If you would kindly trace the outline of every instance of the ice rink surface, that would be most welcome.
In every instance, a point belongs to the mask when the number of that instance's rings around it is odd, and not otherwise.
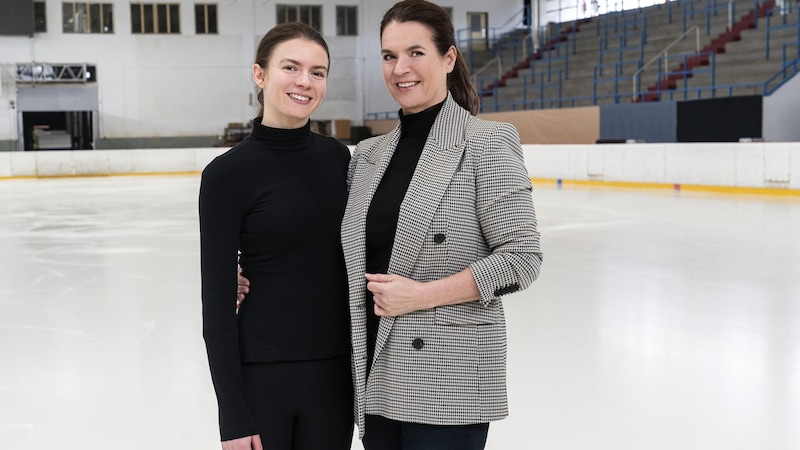
[[[800,199],[644,190],[535,186],[534,195],[545,256],[541,276],[530,289],[505,298],[509,337],[509,372],[510,418],[491,424],[488,450],[800,450]],[[68,450],[219,449],[216,409],[201,333],[197,199],[198,175],[0,180],[0,448],[7,450]]]

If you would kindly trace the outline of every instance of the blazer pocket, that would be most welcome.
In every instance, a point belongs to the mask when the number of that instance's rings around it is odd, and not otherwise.
[[[477,300],[471,302],[454,305],[439,306],[435,310],[435,321],[436,325],[456,326],[461,325],[473,325],[494,324],[500,322],[500,308],[498,302],[493,302],[486,306],[481,305]]]

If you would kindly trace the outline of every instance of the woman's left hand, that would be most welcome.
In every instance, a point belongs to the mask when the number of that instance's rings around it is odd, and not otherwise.
[[[366,274],[367,284],[367,289],[372,292],[375,304],[375,314],[379,316],[398,316],[422,309],[426,309],[424,302],[424,284],[398,275],[376,274]]]

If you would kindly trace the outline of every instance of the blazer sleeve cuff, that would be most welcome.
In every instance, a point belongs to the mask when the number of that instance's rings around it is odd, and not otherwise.
[[[493,301],[499,300],[502,296],[516,292],[523,289],[516,277],[510,276],[507,271],[499,270],[488,261],[484,260],[473,262],[470,266],[480,295],[480,301],[485,307]]]

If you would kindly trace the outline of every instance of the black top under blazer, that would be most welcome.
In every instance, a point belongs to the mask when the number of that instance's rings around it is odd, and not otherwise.
[[[501,296],[528,287],[538,276],[542,258],[529,177],[525,167],[518,133],[511,124],[480,120],[458,105],[449,94],[432,128],[402,204],[388,272],[423,282],[441,279],[471,267],[480,295],[480,300],[408,313],[399,317],[381,317],[372,366],[367,377],[365,246],[365,227],[368,208],[400,138],[400,125],[388,134],[364,140],[355,149],[348,172],[350,192],[342,226],[342,240],[348,274],[355,392],[354,413],[362,437],[364,432],[364,414],[374,414],[401,421],[441,425],[482,423],[507,417],[508,411],[506,388],[506,332]]]

